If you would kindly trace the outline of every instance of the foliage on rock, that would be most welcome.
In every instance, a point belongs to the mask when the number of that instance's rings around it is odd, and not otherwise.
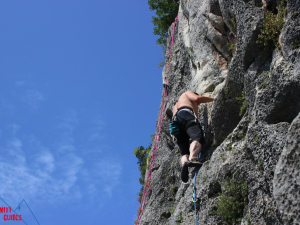
[[[149,153],[151,149],[152,145],[152,143],[146,150],[143,146],[137,147],[139,148],[134,149],[134,154],[137,158],[138,160],[137,164],[139,164],[139,169],[141,173],[141,177],[139,179],[140,184],[142,185],[141,189],[139,193],[139,197],[138,198],[139,202],[141,202],[145,184],[145,178],[146,170],[148,169],[151,157],[151,156]],[[151,136],[151,137],[153,141],[154,135]]]
[[[242,116],[245,112],[247,108],[247,104],[245,96],[245,89],[243,89],[242,93],[242,97],[235,98],[238,100],[242,102],[242,104],[240,108],[239,116]]]
[[[272,12],[268,11],[266,16],[263,22],[263,27],[258,37],[257,43],[262,46],[264,46],[265,50],[274,49],[272,48],[276,47],[280,50],[279,40],[279,36],[285,22],[286,8],[285,3],[286,5],[286,0],[282,0],[281,4],[277,7],[278,13],[276,14]]]
[[[154,25],[154,32],[152,32],[156,35],[160,35],[160,37],[157,41],[157,44],[163,47],[163,48],[166,47],[167,37],[168,30],[170,26],[174,21],[178,13],[179,6],[175,1],[161,0],[148,0],[148,5],[150,6],[150,10],[156,10],[156,15],[158,16],[153,16],[152,18],[152,22]]]
[[[182,212],[180,212],[177,216],[176,221],[176,225],[180,225],[181,224],[183,219],[182,214]]]
[[[222,184],[225,190],[225,191],[219,195],[219,199],[216,202],[216,204],[217,210],[211,212],[214,214],[221,215],[225,224],[233,224],[236,222],[240,222],[242,217],[243,217],[243,211],[244,207],[248,202],[248,188],[246,182],[236,179],[231,179]]]

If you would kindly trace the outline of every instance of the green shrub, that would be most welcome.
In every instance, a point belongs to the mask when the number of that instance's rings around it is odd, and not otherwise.
[[[269,81],[269,77],[268,72],[264,73],[263,74],[263,82],[259,87],[259,89],[264,89],[267,85]]]
[[[234,14],[233,17],[228,19],[227,20],[227,21],[232,23],[233,27],[236,28],[236,20]]]
[[[297,42],[299,41],[293,41],[292,43],[291,41],[290,48],[293,50],[297,48],[300,48],[300,43]]]
[[[173,176],[169,176],[166,178],[166,182],[169,183],[174,183],[175,181],[175,177]]]
[[[242,116],[245,112],[247,108],[247,104],[245,96],[245,89],[243,89],[242,93],[242,97],[239,97],[235,99],[239,100],[242,104],[240,108],[239,116]]]
[[[176,185],[177,184],[172,184],[174,185],[169,186],[168,191],[168,193],[170,197],[170,199],[175,200],[176,200],[176,195],[178,188]]]
[[[143,146],[139,146],[141,147],[134,149],[134,153],[135,155],[138,159],[139,169],[141,173],[141,177],[139,179],[140,184],[144,185],[145,174],[147,169],[148,164],[147,161],[151,147],[150,147],[146,149],[145,150]]]
[[[233,224],[237,222],[240,222],[242,217],[243,217],[243,210],[246,205],[247,205],[248,201],[248,188],[246,182],[236,179],[231,179],[224,182],[226,183],[221,183],[225,190],[224,193],[219,193],[219,198],[216,202],[216,206],[217,210],[210,213],[214,214],[221,215],[225,224]]]
[[[189,50],[186,50],[186,53],[189,58],[190,58],[190,55]]]
[[[161,0],[148,0],[148,4],[150,8],[150,10],[156,10],[156,16],[152,16],[152,22],[154,25],[154,32],[152,32],[156,35],[160,35],[160,37],[157,41],[157,44],[163,47],[166,47],[167,37],[168,30],[170,26],[174,21],[178,13],[179,6],[175,1]]]
[[[224,89],[225,97],[226,98],[230,97],[229,96],[229,92],[230,92],[228,87],[227,87]]]
[[[245,131],[241,131],[241,132],[238,136],[238,138],[243,140],[244,142],[246,134],[246,133],[243,132]]]
[[[228,144],[226,148],[225,149],[226,151],[230,151],[232,148],[232,144]]]
[[[263,160],[264,159],[260,158],[258,160],[258,169],[262,171],[263,169]]]
[[[171,168],[174,169],[175,165],[174,161],[173,163],[172,161]]]
[[[226,157],[222,154],[221,153],[221,158],[224,162],[226,159]]]
[[[251,223],[250,216],[247,216],[246,220],[247,218],[247,225],[251,225]]]
[[[178,188],[176,184],[174,184],[170,186],[169,189],[169,193],[174,194],[176,194],[176,191]]]
[[[229,51],[231,51],[235,49],[235,44],[234,43],[232,44],[228,42],[227,45]]]
[[[282,0],[281,4],[277,7],[278,12],[277,15],[272,12],[268,11],[266,16],[263,22],[263,28],[262,28],[258,37],[257,43],[262,46],[264,46],[265,50],[269,50],[275,48],[273,47],[277,47],[279,50],[280,48],[279,42],[278,40],[282,29],[285,22],[286,9],[285,4],[286,4],[286,0]]]
[[[151,149],[152,145],[151,143],[150,145],[146,150],[143,146],[137,147],[139,148],[134,149],[134,154],[138,160],[137,164],[139,164],[139,167],[138,167],[141,174],[141,177],[139,178],[139,182],[142,186],[139,193],[138,194],[138,201],[141,202],[143,193],[144,191],[145,177],[146,171],[149,167],[151,156],[149,153]],[[154,138],[154,137],[152,134],[151,136],[152,142]]]
[[[175,206],[171,207],[169,212],[172,214],[175,212]]]
[[[269,80],[268,76],[265,76],[267,74],[264,74],[264,79],[263,83],[261,84],[259,89],[264,89],[267,85]]]
[[[176,225],[180,225],[181,224],[183,219],[182,214],[182,212],[180,212],[177,216],[175,223],[176,221]]]

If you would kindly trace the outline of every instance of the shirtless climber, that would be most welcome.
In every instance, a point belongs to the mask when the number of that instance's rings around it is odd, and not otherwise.
[[[185,91],[179,98],[177,102],[173,108],[173,118],[177,123],[179,127],[179,134],[176,136],[178,145],[182,155],[181,160],[182,168],[181,175],[182,181],[186,183],[188,180],[188,167],[198,167],[202,164],[198,160],[198,155],[201,149],[201,147],[205,142],[200,124],[198,120],[198,104],[212,102],[215,98],[200,96],[194,92],[190,91]],[[190,145],[189,143],[190,137],[192,141]]]

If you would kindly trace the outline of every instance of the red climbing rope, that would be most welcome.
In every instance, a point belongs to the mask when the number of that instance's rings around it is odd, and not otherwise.
[[[136,221],[136,225],[140,224],[143,213],[144,208],[148,191],[150,184],[151,178],[156,156],[157,150],[158,145],[161,131],[163,118],[167,99],[168,87],[169,86],[165,85],[164,93],[159,118],[159,122],[157,128],[155,139],[154,138],[153,153],[151,159],[149,168],[146,181],[145,183],[144,190],[140,207],[139,213]],[[168,67],[167,71],[166,82],[167,85],[168,79],[169,70],[172,50],[174,39],[175,28],[178,16],[177,14],[174,25],[173,29],[171,45],[169,59]]]

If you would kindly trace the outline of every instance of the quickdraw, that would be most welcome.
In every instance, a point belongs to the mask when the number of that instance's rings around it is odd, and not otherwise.
[[[196,199],[196,187],[195,186],[193,186],[193,191],[192,191],[193,197],[192,200],[195,204],[198,201],[198,199]],[[196,200],[195,199],[196,199]]]

